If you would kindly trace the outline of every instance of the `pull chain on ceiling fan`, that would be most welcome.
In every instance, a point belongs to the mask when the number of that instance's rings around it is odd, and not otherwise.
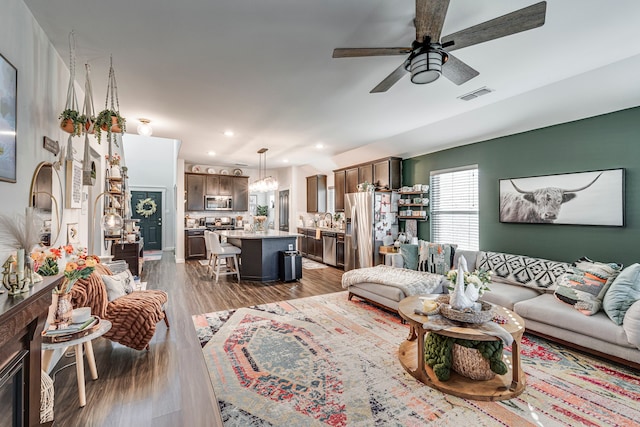
[[[477,76],[479,72],[454,56],[449,52],[539,27],[545,23],[546,0],[538,3],[440,38],[450,0],[416,0],[416,16],[414,22],[416,29],[416,38],[411,47],[369,48],[335,48],[333,54],[334,58],[403,55],[410,55],[404,62],[373,89],[371,93],[385,92],[401,79],[407,72],[411,73],[411,81],[416,84],[430,83],[438,79],[441,74],[458,86]]]

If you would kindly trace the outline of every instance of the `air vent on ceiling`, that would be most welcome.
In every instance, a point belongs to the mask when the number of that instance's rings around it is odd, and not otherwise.
[[[479,97],[480,96],[485,95],[494,91],[494,90],[491,89],[486,87],[483,87],[458,97],[460,99],[465,101],[469,101]]]

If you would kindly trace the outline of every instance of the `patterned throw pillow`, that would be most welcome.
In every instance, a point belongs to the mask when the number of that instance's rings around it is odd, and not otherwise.
[[[421,247],[420,250],[421,255],[418,270],[438,274],[444,275],[451,269],[457,245],[453,244],[443,244],[424,242],[425,246]]]
[[[574,263],[575,267],[569,272],[561,276],[558,280],[558,284],[555,294],[556,298],[571,305],[585,315],[592,315],[598,312],[602,306],[602,302],[605,295],[611,284],[618,275],[622,269],[622,265],[614,263],[601,263],[592,261],[587,258],[582,258]]]
[[[571,268],[570,264],[538,258],[534,258],[520,255],[492,252],[481,252],[479,256],[480,262],[477,268],[493,271],[494,275],[492,280],[498,282],[501,277],[502,282],[521,285],[523,286],[541,289],[545,289],[555,284],[558,278],[565,273]]]
[[[604,311],[611,320],[618,325],[622,325],[625,317],[626,313],[635,302],[640,299],[640,264],[636,263],[623,270],[616,278],[605,294],[603,302]]]

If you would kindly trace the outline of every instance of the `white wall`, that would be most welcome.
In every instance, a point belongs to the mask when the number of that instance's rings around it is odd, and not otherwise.
[[[0,16],[0,53],[18,69],[17,155],[17,170],[16,183],[0,182],[0,213],[11,215],[18,213],[23,214],[28,202],[31,179],[36,166],[42,161],[55,162],[57,157],[43,148],[43,137],[47,136],[59,142],[62,149],[67,145],[68,134],[59,129],[58,117],[65,106],[69,72],[67,67],[22,0],[3,0]],[[66,223],[79,223],[82,244],[86,245],[88,240],[87,235],[88,214],[81,209],[65,209],[63,219],[62,236],[55,244],[66,243]],[[76,137],[73,143],[76,159],[83,160],[83,138]],[[0,260],[5,260],[10,252],[0,247]],[[101,154],[106,147],[98,147],[92,140],[92,145]],[[76,84],[79,99],[83,98],[82,92]],[[65,176],[62,172],[62,187],[65,187]]]
[[[179,140],[126,134],[123,138],[124,149],[126,156],[126,164],[128,168],[128,184],[131,191],[162,191],[164,195],[162,219],[163,223],[162,244],[163,250],[170,250],[176,248],[177,231],[176,227],[177,203],[176,197],[177,171],[176,158],[181,143]]]

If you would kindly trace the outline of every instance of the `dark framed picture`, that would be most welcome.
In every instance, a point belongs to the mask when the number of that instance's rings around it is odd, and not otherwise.
[[[16,183],[16,142],[17,120],[17,70],[4,56],[0,54],[0,181]]]
[[[624,169],[605,170],[549,175],[532,177],[501,179],[499,183],[500,187],[500,203],[499,210],[500,222],[507,223],[573,224],[580,225],[624,226]]]

